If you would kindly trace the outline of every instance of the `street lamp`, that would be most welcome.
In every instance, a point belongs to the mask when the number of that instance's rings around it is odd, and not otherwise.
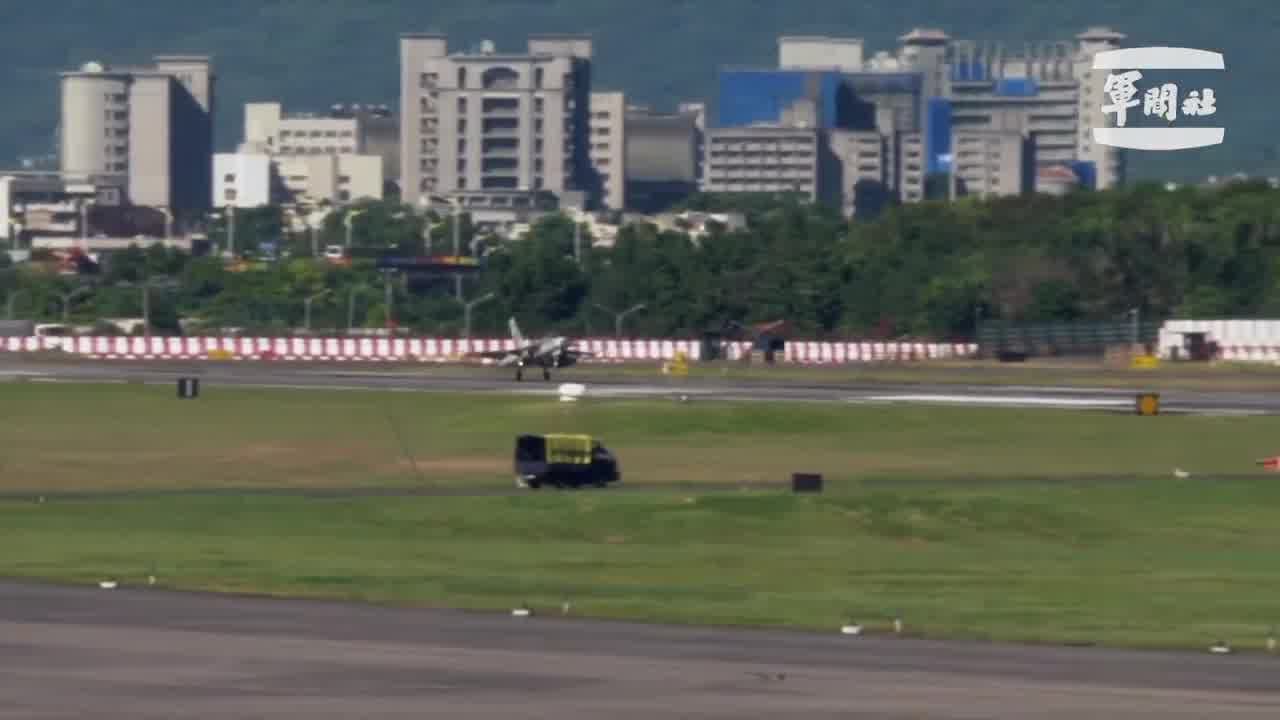
[[[433,195],[428,195],[425,200],[430,201],[438,199],[450,204],[452,210],[451,215],[453,254],[455,258],[460,255],[461,235],[461,227],[460,223],[462,212],[462,204],[458,198]],[[460,303],[464,302],[462,292],[462,275],[455,271],[455,299]]]
[[[593,303],[595,307],[600,309],[605,312],[615,316],[615,337],[620,339],[622,335],[622,330],[623,320],[629,315],[647,307],[644,303],[638,304],[620,313],[613,311],[613,310],[598,303]]]
[[[71,302],[81,295],[90,292],[90,288],[81,286],[66,293],[59,293],[58,297],[61,303],[61,322],[66,323],[68,319],[70,306]]]
[[[95,203],[90,199],[81,200],[80,207],[80,227],[82,242],[82,249],[88,252],[89,220],[89,209]]]
[[[348,294],[348,313],[347,330],[349,334],[354,326],[355,304],[355,299],[358,294],[365,293],[370,289],[365,285],[358,285],[351,288]]]
[[[226,219],[227,223],[227,245],[226,254],[232,257],[235,255],[235,231],[236,233],[235,210],[236,206],[232,204],[225,205],[225,213],[212,213],[208,216],[213,219]]]
[[[354,210],[348,212],[344,218],[344,224],[346,232],[345,239],[345,243],[348,250],[352,247],[353,231],[353,221],[355,217],[365,213],[365,210]]]
[[[30,295],[29,291],[26,289],[17,289],[10,293],[7,299],[7,319],[11,320],[14,319],[14,314],[16,305],[16,301],[18,297],[25,294]]]
[[[471,332],[471,321],[473,308],[495,297],[494,293],[490,292],[469,302],[462,302],[464,309],[464,332],[463,337],[469,340]]]
[[[173,225],[174,217],[170,209],[166,207],[161,207],[160,212],[165,216],[165,239],[167,240],[173,236]]]
[[[331,293],[330,289],[325,289],[313,295],[308,297],[304,301],[304,329],[310,332],[311,326],[311,310],[313,302],[318,299]]]

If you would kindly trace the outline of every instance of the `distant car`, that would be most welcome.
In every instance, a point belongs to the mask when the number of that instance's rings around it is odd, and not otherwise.
[[[345,252],[343,247],[338,245],[330,245],[325,248],[324,255],[328,260],[341,260],[345,258]]]
[[[576,488],[588,485],[602,488],[621,480],[616,457],[597,440],[587,435],[552,435],[521,435],[516,438],[515,459],[516,486],[522,488],[537,489],[544,485],[560,488]]]

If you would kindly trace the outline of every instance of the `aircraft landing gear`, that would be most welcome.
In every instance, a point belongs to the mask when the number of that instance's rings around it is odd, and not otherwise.
[[[516,381],[523,381],[523,369],[518,366],[515,377]]]
[[[543,375],[544,381],[550,381],[551,377],[550,370],[547,368],[543,368]]]

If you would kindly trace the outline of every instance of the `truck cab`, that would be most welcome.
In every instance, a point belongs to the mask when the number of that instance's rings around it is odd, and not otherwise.
[[[545,485],[558,488],[577,488],[585,486],[604,487],[621,479],[616,456],[598,440],[588,435],[520,435],[515,440],[514,466],[517,488],[538,489]]]

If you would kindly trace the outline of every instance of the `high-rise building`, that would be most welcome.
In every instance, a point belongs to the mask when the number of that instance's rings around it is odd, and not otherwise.
[[[1058,192],[1069,175],[1087,187],[1110,188],[1124,181],[1123,151],[1093,143],[1091,130],[1114,122],[1101,113],[1103,74],[1091,71],[1093,54],[1117,47],[1124,36],[1106,28],[1091,28],[1076,37],[1076,43],[1054,43],[1018,51],[954,40],[939,29],[917,28],[902,36],[896,52],[878,52],[866,58],[861,39],[808,36],[779,38],[779,70],[725,70],[720,76],[719,127],[709,131],[706,189],[722,188],[729,166],[733,187],[775,187],[764,180],[797,172],[780,164],[787,156],[751,156],[758,144],[741,144],[741,129],[774,126],[817,130],[817,145],[834,157],[836,171],[824,172],[817,157],[791,155],[790,161],[813,162],[804,172],[839,188],[814,187],[812,197],[837,196],[846,212],[863,205],[863,197],[887,195],[907,203],[923,200],[930,176],[949,179],[949,193],[1004,195],[1039,191]],[[746,156],[724,154],[740,145]]]
[[[210,58],[202,56],[156,56],[154,66],[109,68],[99,63],[88,63],[77,71],[61,73],[61,135],[60,166],[64,176],[87,178],[109,174],[125,187],[131,204],[174,210],[207,210],[211,195],[213,141],[214,77]]]
[[[243,150],[259,149],[274,156],[327,155],[366,155],[380,157],[383,180],[399,182],[399,121],[386,105],[336,104],[324,113],[285,113],[278,102],[246,103],[245,110]]]
[[[684,103],[676,114],[657,113],[642,107],[629,107],[627,113],[626,163],[627,208],[646,213],[662,212],[698,190],[702,135],[699,129],[701,118],[700,106]]]
[[[441,196],[458,201],[473,214],[507,220],[540,206],[549,195],[563,204],[598,204],[600,194],[589,152],[592,41],[580,36],[531,36],[525,53],[500,55],[488,41],[472,52],[450,54],[446,37],[433,34],[409,34],[401,37],[401,193],[406,200],[428,203]]]
[[[614,211],[626,209],[626,158],[627,136],[627,106],[624,94],[620,92],[593,92],[591,96],[590,111],[590,158],[597,177],[603,206]]]

